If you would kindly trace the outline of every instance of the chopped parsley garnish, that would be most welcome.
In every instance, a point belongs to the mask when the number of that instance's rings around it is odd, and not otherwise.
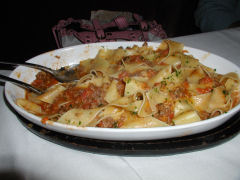
[[[132,111],[132,114],[137,115],[137,112],[136,111]]]
[[[98,107],[104,106],[103,105],[103,104],[99,104]]]
[[[177,77],[180,75],[181,71],[177,71],[177,69],[175,72]]]
[[[155,87],[153,88],[156,93],[158,93],[158,89],[159,88]]]
[[[118,122],[116,120],[113,125],[113,128],[118,128]]]
[[[167,84],[167,82],[165,81],[161,81],[161,85],[166,86]]]
[[[228,95],[230,93],[228,91],[224,90],[222,91],[224,95]]]

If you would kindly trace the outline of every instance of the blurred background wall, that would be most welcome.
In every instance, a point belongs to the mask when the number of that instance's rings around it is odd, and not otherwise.
[[[196,8],[198,1],[196,0],[172,0],[138,1],[102,1],[88,0],[86,1],[72,1],[60,1],[56,2],[52,1],[47,2],[39,1],[32,1],[28,2],[22,1],[12,2],[8,2],[7,9],[7,14],[4,14],[3,21],[4,22],[2,28],[4,31],[2,40],[2,44],[4,44],[4,49],[1,55],[1,60],[18,61],[24,61],[41,53],[52,50],[57,48],[51,29],[55,25],[57,24],[59,20],[71,17],[75,19],[90,19],[91,10],[99,10],[128,11],[137,13],[143,16],[147,20],[155,20],[162,25],[169,37],[173,37],[199,33],[200,31],[195,25],[193,14]]]

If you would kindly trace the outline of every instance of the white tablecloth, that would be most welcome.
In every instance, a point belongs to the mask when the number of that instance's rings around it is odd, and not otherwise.
[[[3,86],[0,86],[0,177],[14,177],[14,179],[75,179],[88,180],[92,179],[137,180],[159,179],[168,180],[182,179],[187,180],[201,180],[205,179],[228,180],[240,180],[240,135],[224,143],[209,149],[187,153],[164,156],[165,155],[133,157],[135,156],[118,156],[84,152],[68,148],[52,143],[41,138],[28,131],[17,119],[16,115],[8,109],[3,100]],[[188,46],[208,51],[214,53],[230,60],[240,66],[240,28],[221,31],[174,38],[174,40],[181,42]],[[0,71],[1,74],[6,72]]]

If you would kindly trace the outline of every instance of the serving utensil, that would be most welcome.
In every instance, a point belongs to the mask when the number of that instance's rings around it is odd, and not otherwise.
[[[38,94],[42,94],[44,92],[32,86],[31,85],[21,81],[5,76],[0,74],[0,79],[11,82],[19,86],[29,90],[33,92]]]
[[[20,63],[10,62],[0,61],[0,64],[2,64],[16,66],[24,66],[32,68],[38,69],[51,74],[54,78],[60,82],[70,82],[78,79],[76,71],[78,64],[74,64],[70,66],[61,67],[60,69],[56,70],[54,70],[50,68],[36,64],[23,62],[24,63]],[[0,75],[0,79],[11,82],[24,88],[32,91],[38,94],[42,94],[44,92],[26,83],[9,77],[2,75]]]
[[[20,63],[10,62],[0,61],[0,64],[10,65],[17,66],[24,66],[32,68],[38,69],[51,74],[54,78],[60,82],[70,82],[78,79],[78,77],[76,71],[78,64],[74,64],[69,66],[61,67],[60,69],[56,70],[54,70],[50,68],[40,65],[31,63],[25,63],[27,62]],[[6,78],[5,79],[6,81]]]

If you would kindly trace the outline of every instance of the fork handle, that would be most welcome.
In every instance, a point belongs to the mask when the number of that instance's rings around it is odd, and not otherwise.
[[[0,74],[0,79],[2,79],[2,80],[11,82],[21,87],[32,91],[38,94],[42,94],[43,92],[32,86],[31,85],[21,81],[5,76]]]
[[[41,65],[30,63],[23,62],[23,63],[8,62],[4,61],[0,61],[0,64],[11,65],[16,66],[20,66],[18,65],[23,66],[30,67],[32,68],[41,70],[49,73],[53,75],[53,70],[47,67]]]

